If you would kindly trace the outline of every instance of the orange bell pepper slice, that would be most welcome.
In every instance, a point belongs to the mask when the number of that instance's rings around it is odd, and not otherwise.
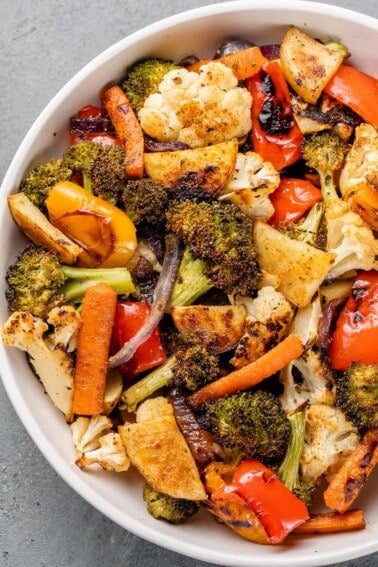
[[[125,266],[135,251],[137,244],[135,226],[125,213],[107,201],[93,195],[75,183],[66,181],[57,183],[51,190],[46,201],[46,205],[50,222],[67,236],[80,245],[85,251],[78,256],[78,265],[89,267],[104,267],[108,268]]]

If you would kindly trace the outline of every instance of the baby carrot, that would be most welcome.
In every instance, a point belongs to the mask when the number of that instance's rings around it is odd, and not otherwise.
[[[251,388],[283,368],[292,360],[298,357],[302,354],[304,349],[300,340],[296,335],[290,334],[276,346],[256,360],[205,386],[189,397],[189,401],[192,406],[196,407],[210,400]]]
[[[113,86],[105,91],[103,95],[103,103],[112,122],[118,136],[124,145],[126,157],[125,164],[126,173],[127,177],[134,179],[143,177],[144,167],[143,157],[144,149],[144,137],[141,127],[126,95],[119,86]]]
[[[103,410],[104,396],[108,366],[109,349],[117,298],[116,292],[106,283],[99,283],[89,288],[85,293],[82,306],[81,323],[78,334],[76,364],[74,378],[73,413],[81,415],[91,415],[100,414]]]

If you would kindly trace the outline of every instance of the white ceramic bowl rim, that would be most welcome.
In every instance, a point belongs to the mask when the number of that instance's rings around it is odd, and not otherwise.
[[[256,565],[264,566],[277,565],[295,567],[322,565],[342,561],[375,552],[378,548],[378,541],[365,542],[350,549],[336,548],[331,557],[328,550],[323,553],[320,546],[317,553],[295,558],[289,553],[275,556],[258,554],[253,559],[254,547],[251,548],[251,556],[239,555],[235,553],[221,556],[216,550],[202,549],[192,541],[179,541],[173,536],[162,533],[158,526],[152,528],[137,518],[128,517],[90,486],[71,463],[67,462],[50,442],[31,411],[22,390],[9,379],[5,380],[5,376],[12,376],[13,371],[6,350],[0,344],[0,366],[4,385],[8,395],[17,413],[31,437],[46,459],[56,471],[74,490],[105,515],[129,531],[158,545],[194,558],[225,565],[249,566]],[[108,61],[132,45],[157,32],[162,32],[171,27],[189,20],[250,9],[261,10],[277,9],[279,2],[271,0],[259,0],[253,1],[243,0],[210,5],[191,10],[166,18],[128,36],[107,49],[83,68],[61,89],[40,114],[26,135],[9,167],[0,189],[0,226],[4,226],[4,219],[9,215],[5,197],[20,178],[19,164],[24,162],[25,156],[50,116],[70,94],[72,90],[91,74],[94,68]],[[312,2],[297,0],[288,0],[285,7],[286,11],[320,14],[327,13],[351,22],[357,21],[371,28],[378,29],[378,22],[374,18],[339,7]]]

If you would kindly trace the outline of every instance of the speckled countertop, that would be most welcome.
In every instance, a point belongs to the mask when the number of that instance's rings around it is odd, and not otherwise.
[[[141,567],[205,567],[205,563],[175,554],[143,540],[122,529],[85,502],[59,477],[42,456],[29,437],[0,384],[0,567],[102,567],[111,565]],[[159,19],[187,9],[213,3],[209,0],[108,0],[101,2],[90,0],[0,0],[0,68],[1,72],[0,91],[1,138],[0,151],[0,177],[2,178],[18,146],[34,120],[50,99],[80,68],[107,47],[134,31]],[[378,17],[378,0],[334,0],[328,2]],[[378,564],[378,553],[361,559],[339,564],[344,567],[372,567]]]

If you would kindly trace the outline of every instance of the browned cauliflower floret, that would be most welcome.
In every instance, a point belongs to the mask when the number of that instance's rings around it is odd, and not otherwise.
[[[238,81],[231,70],[220,62],[213,61],[203,65],[198,73],[182,69],[173,70],[167,73],[159,86],[159,93],[153,94],[148,97],[138,115],[143,130],[152,137],[160,141],[167,141],[178,140],[188,144],[192,148],[202,147],[245,136],[251,128],[251,96],[247,89],[238,86]]]
[[[305,432],[305,444],[301,459],[301,469],[303,478],[305,482],[314,483],[318,481],[339,459],[352,452],[359,442],[359,435],[357,430],[350,421],[347,420],[343,412],[339,409],[332,406],[320,404],[316,404],[310,406],[305,412],[306,427]]]
[[[238,206],[247,215],[251,217],[267,220],[274,214],[274,208],[268,196],[277,188],[280,182],[280,178],[279,174],[271,163],[264,160],[258,153],[250,151],[245,153],[238,153],[237,159],[234,171],[232,176],[223,192],[220,200],[229,200]]]
[[[351,149],[347,155],[344,166],[341,172],[339,182],[340,188],[343,198],[347,199],[352,195],[369,186],[377,191],[378,189],[378,131],[370,124],[363,123],[355,129],[355,140]]]

